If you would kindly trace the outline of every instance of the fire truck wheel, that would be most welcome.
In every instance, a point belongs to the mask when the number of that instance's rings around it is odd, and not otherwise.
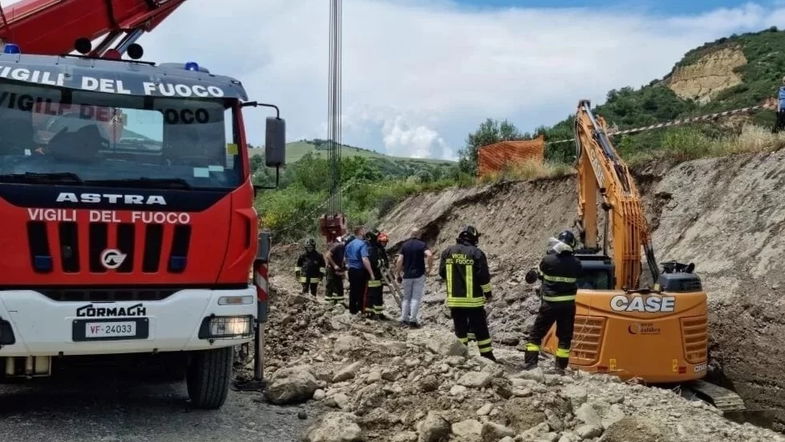
[[[202,409],[216,409],[222,406],[226,399],[232,370],[233,352],[233,347],[227,347],[211,350],[194,352],[187,374],[187,387],[189,396],[194,407]]]

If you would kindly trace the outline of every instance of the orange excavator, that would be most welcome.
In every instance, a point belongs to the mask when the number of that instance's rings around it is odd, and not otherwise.
[[[583,274],[578,283],[575,324],[570,361],[571,367],[591,372],[613,374],[625,379],[635,378],[649,384],[688,384],[699,394],[724,409],[737,409],[744,404],[735,393],[699,380],[706,376],[708,335],[707,312],[707,298],[693,264],[686,265],[673,261],[663,263],[661,272],[655,258],[649,225],[645,217],[641,197],[629,168],[620,157],[610,141],[604,119],[592,114],[590,102],[583,99],[578,105],[575,123],[575,139],[577,150],[578,217],[576,224],[583,246],[576,254],[583,266]],[[546,338],[546,349],[555,350],[556,340],[552,329]],[[643,254],[651,279],[645,278],[641,261]],[[604,231],[601,244],[599,232],[600,223]]]

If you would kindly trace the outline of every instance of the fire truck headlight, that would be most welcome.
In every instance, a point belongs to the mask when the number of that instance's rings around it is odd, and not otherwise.
[[[246,337],[252,336],[253,330],[253,316],[211,316],[204,319],[200,328],[199,335],[199,339],[228,339]]]
[[[253,304],[253,296],[247,295],[243,296],[223,296],[218,299],[218,305],[248,305]]]

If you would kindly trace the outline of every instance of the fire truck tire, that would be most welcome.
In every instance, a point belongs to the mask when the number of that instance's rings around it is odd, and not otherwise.
[[[227,347],[211,350],[194,352],[187,374],[187,388],[191,403],[194,407],[202,409],[219,409],[223,404],[227,396],[232,369],[233,353],[233,347]]]

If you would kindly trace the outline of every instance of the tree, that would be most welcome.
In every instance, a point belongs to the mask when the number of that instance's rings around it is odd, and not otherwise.
[[[478,149],[483,146],[503,141],[518,140],[523,139],[523,134],[512,124],[507,119],[500,122],[489,118],[485,122],[481,123],[479,127],[475,132],[468,135],[465,148],[459,151],[459,166],[462,171],[476,176],[478,165]]]

